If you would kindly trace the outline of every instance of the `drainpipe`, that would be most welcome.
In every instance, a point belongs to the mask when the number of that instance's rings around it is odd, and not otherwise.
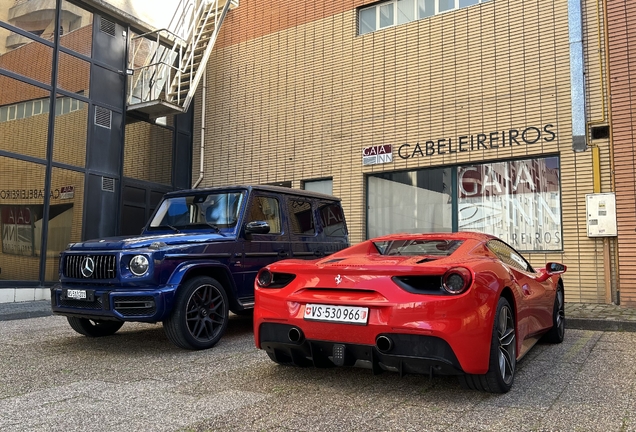
[[[568,21],[570,53],[570,64],[572,124],[572,147],[574,152],[581,152],[587,150],[586,130],[585,95],[584,87],[585,85],[583,47],[582,22],[581,9],[581,0],[568,0]]]
[[[605,82],[607,90],[608,105],[607,114],[607,120],[609,127],[609,151],[610,165],[611,187],[612,192],[616,193],[615,176],[615,162],[613,134],[613,125],[611,105],[611,91],[609,49],[609,28],[607,7],[607,0],[602,0],[603,10],[604,38],[605,60]],[[619,266],[618,239],[616,238],[614,242],[613,255],[614,263],[616,271],[615,275],[616,281],[616,286],[610,300],[614,300],[616,305],[620,305],[620,279]]]
[[[196,189],[202,181],[204,177],[204,162],[205,146],[205,142],[206,102],[207,78],[207,67],[203,73],[201,113],[201,132],[200,155],[200,173],[198,178],[191,188]]]

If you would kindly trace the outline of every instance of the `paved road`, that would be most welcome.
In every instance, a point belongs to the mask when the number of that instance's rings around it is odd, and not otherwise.
[[[494,430],[561,430],[636,431],[636,333],[569,330],[562,345],[538,345],[519,365],[515,385],[509,394],[494,395],[462,390],[454,378],[446,377],[400,376],[388,373],[376,376],[364,369],[299,369],[274,365],[264,353],[254,348],[250,319],[232,316],[228,333],[214,349],[201,352],[184,351],[173,347],[165,337],[161,325],[127,324],[114,336],[91,340],[73,332],[62,317],[49,317],[0,322],[0,431],[208,431],[272,430],[279,431]]]

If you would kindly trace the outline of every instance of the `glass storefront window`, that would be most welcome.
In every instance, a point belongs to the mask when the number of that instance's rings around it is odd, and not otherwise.
[[[44,196],[45,165],[38,164],[0,156],[0,182],[1,186],[0,191],[0,280],[39,280],[39,247],[42,231],[42,220]]]
[[[555,156],[541,158],[468,165],[449,168],[422,169],[404,172],[373,174],[368,177],[368,211],[367,216],[368,238],[398,232],[420,232],[473,231],[491,234],[505,241],[519,251],[562,251],[562,236],[559,158]]]
[[[73,93],[77,93],[87,97],[89,96],[90,78],[90,63],[72,55],[60,51],[58,62],[58,87]]]
[[[64,47],[89,57],[91,56],[92,48],[92,34],[93,14],[76,5],[64,0],[61,5],[62,11],[62,27],[60,30],[60,45]]]
[[[368,238],[399,232],[452,232],[451,168],[432,169],[374,175],[368,178]]]
[[[82,101],[68,97],[58,95],[56,102],[56,110],[54,140],[53,155],[53,160],[59,162],[69,165],[81,167],[85,167],[88,118],[88,104]]]
[[[458,198],[458,229],[483,232],[497,236],[520,251],[545,251],[562,249],[561,207],[558,157],[542,158],[463,166],[457,168]]]
[[[42,159],[46,159],[46,152],[49,116],[47,112],[42,111],[42,101],[48,103],[50,92],[20,81],[0,75],[0,124],[0,150]]]
[[[53,51],[52,47],[1,27],[0,28],[0,68],[19,74],[49,85],[51,85]],[[6,99],[9,94],[14,94],[13,89],[2,86],[2,99]],[[23,94],[17,93],[17,99],[29,99],[29,94]],[[0,101],[0,106],[4,103]]]
[[[53,167],[52,176],[47,241],[45,282],[58,281],[59,261],[59,253],[66,248],[69,243],[81,240],[82,225],[84,177],[83,173]],[[42,248],[38,247],[38,251]]]

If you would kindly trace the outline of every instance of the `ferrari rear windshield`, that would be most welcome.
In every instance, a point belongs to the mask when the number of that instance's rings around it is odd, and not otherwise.
[[[420,255],[441,256],[450,256],[463,242],[463,240],[427,240],[412,239],[408,240],[397,240],[379,241],[374,243],[380,254],[385,255],[405,255],[416,256]]]

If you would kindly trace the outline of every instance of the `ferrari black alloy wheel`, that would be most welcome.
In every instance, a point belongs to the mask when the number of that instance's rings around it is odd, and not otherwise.
[[[516,364],[516,338],[514,314],[508,301],[503,297],[499,299],[495,317],[492,334],[489,365],[489,369],[487,373],[483,375],[475,375],[467,374],[460,377],[460,383],[466,388],[494,393],[504,393],[509,391],[513,383]]]
[[[550,343],[560,343],[564,340],[565,330],[565,314],[564,293],[563,288],[559,286],[556,293],[553,311],[553,327],[544,335],[544,340]]]
[[[219,282],[210,277],[200,276],[189,280],[179,288],[174,308],[170,316],[164,323],[164,328],[167,336],[174,344],[182,348],[199,350],[213,347],[220,339],[227,327],[229,312],[227,294]]]
[[[124,322],[120,321],[94,320],[84,318],[70,317],[66,317],[70,325],[76,332],[89,337],[98,337],[111,335],[115,333],[123,326]]]

